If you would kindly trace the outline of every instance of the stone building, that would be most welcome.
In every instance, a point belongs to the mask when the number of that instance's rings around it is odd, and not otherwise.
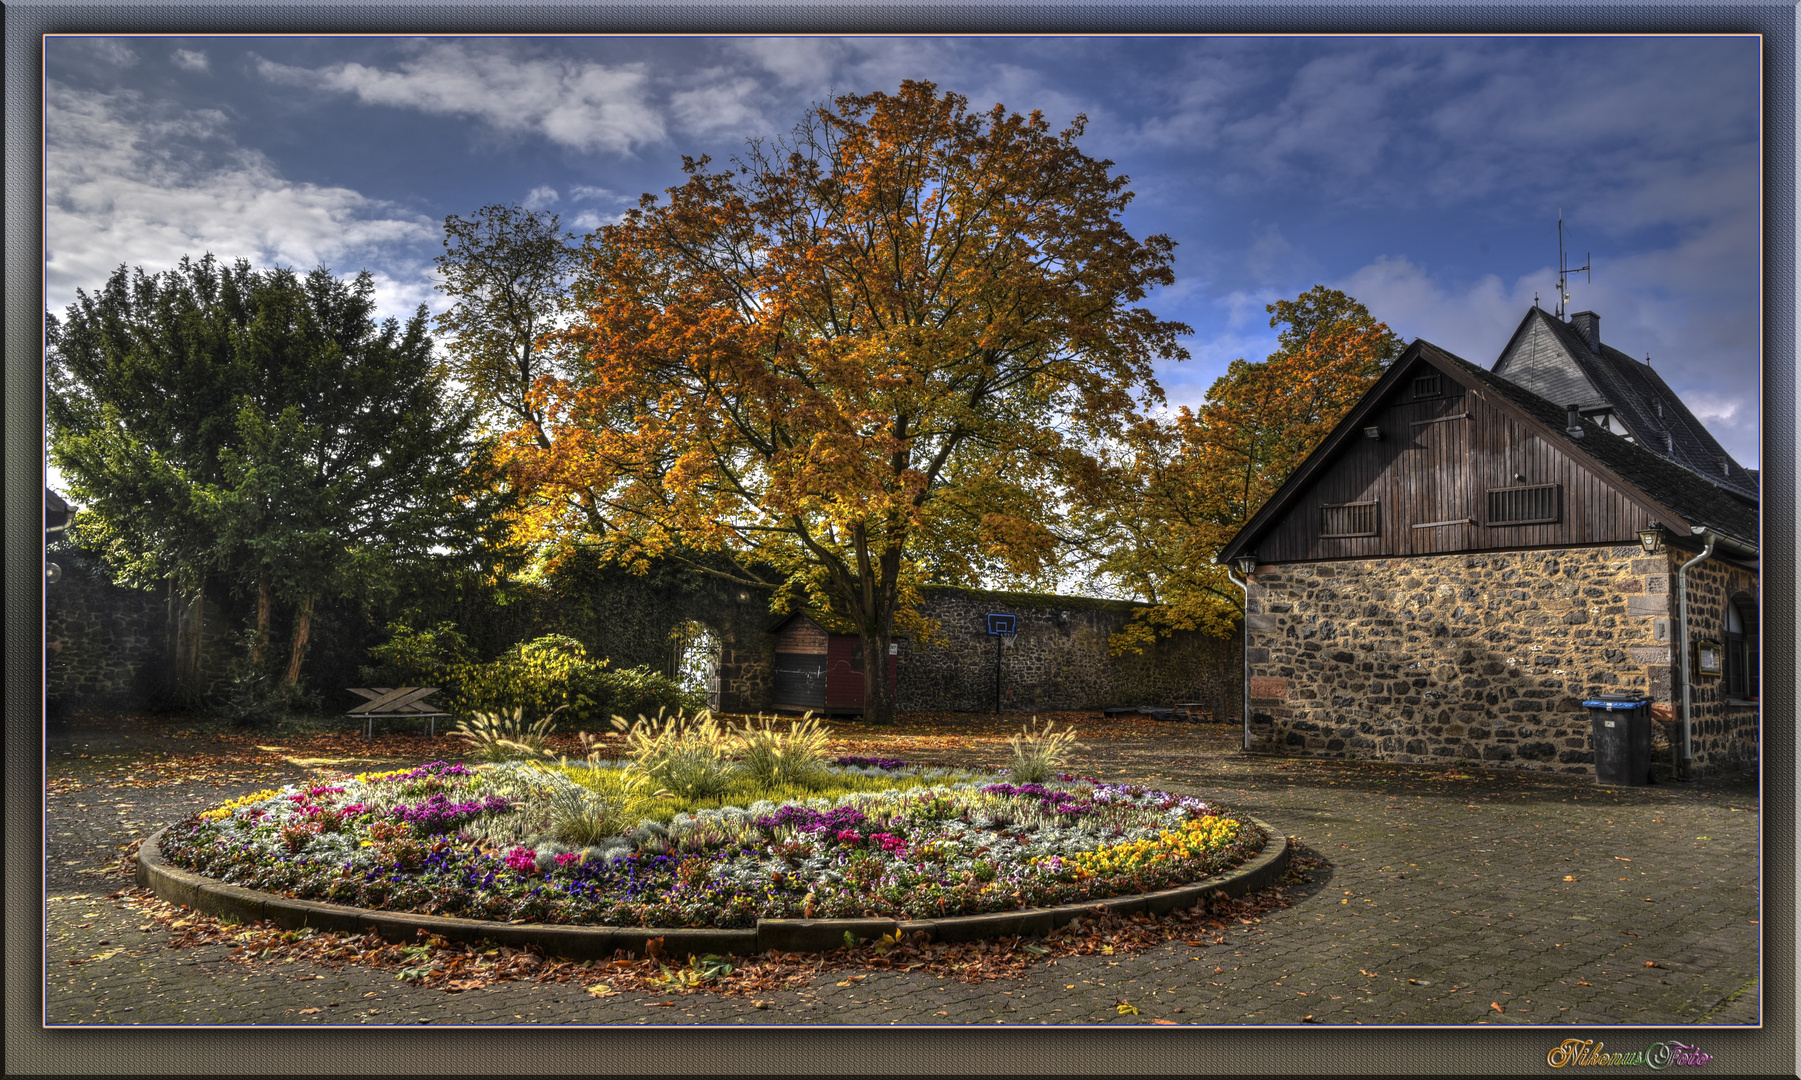
[[[1255,567],[1246,583],[1247,708],[1253,742],[1286,754],[1593,773],[1589,715],[1580,702],[1603,693],[1650,696],[1672,753],[1690,771],[1752,767],[1758,759],[1758,510],[1754,475],[1721,454],[1712,476],[1671,448],[1706,455],[1697,423],[1659,380],[1616,378],[1600,396],[1556,379],[1549,344],[1567,353],[1582,334],[1534,309],[1497,367],[1526,375],[1533,336],[1545,333],[1534,378],[1571,399],[1562,403],[1417,340],[1220,553],[1222,563]],[[1661,416],[1692,437],[1666,439],[1652,421]],[[1686,628],[1677,591],[1686,585]]]

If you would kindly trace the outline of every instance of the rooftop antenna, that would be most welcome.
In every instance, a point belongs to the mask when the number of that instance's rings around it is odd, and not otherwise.
[[[1559,252],[1559,276],[1557,293],[1558,299],[1555,314],[1560,320],[1566,317],[1565,306],[1570,298],[1567,289],[1567,278],[1570,273],[1591,273],[1592,253],[1587,256],[1588,261],[1584,266],[1572,269],[1567,266],[1567,258],[1564,251],[1563,236],[1563,221],[1560,207],[1558,222]],[[1588,279],[1592,282],[1592,273]]]

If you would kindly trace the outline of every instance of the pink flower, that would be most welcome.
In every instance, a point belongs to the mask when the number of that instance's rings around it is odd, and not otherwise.
[[[536,870],[536,857],[534,851],[521,847],[515,847],[505,856],[505,864],[507,868],[516,872],[528,874]]]
[[[568,865],[579,861],[581,857],[580,853],[565,853],[555,856],[555,862],[559,867]]]
[[[844,829],[837,834],[836,838],[840,843],[853,844],[861,842],[863,838],[860,834],[853,829]]]

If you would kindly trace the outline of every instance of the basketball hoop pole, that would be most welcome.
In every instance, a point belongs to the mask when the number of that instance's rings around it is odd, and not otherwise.
[[[999,719],[1002,703],[1002,651],[1004,640],[1004,635],[996,634],[997,645],[996,664],[996,706],[995,710],[996,718]]]
[[[1013,635],[1017,628],[1017,615],[990,612],[987,616],[987,632],[997,640],[995,687],[995,715],[998,720],[1002,707],[1003,664],[1002,659],[1005,640]]]

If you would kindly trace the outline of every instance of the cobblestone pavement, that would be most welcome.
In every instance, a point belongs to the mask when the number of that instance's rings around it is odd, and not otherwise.
[[[708,993],[591,997],[575,984],[510,982],[460,993],[415,988],[368,968],[228,962],[225,946],[167,949],[168,932],[139,921],[122,901],[104,899],[125,881],[83,872],[116,862],[122,846],[206,805],[264,786],[267,781],[135,788],[107,779],[119,748],[53,742],[46,810],[46,1022],[50,1024],[1070,1024],[1757,1024],[1759,1017],[1759,804],[1754,783],[1714,781],[1614,790],[1560,777],[1245,756],[1227,730],[1172,726],[1164,739],[1094,744],[1077,767],[1105,779],[1130,777],[1204,795],[1268,821],[1327,859],[1288,907],[1236,928],[1223,945],[1168,944],[1132,955],[1075,957],[1040,963],[1019,979],[972,984],[915,973],[823,974],[804,990],[772,993],[763,1002]],[[962,760],[996,763],[996,753],[965,751]]]

